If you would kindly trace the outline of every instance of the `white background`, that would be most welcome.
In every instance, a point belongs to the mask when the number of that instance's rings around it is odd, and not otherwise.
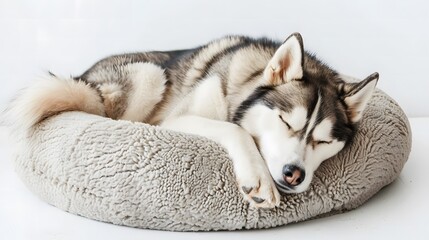
[[[266,36],[278,39],[284,39],[291,33],[297,31],[303,35],[306,49],[312,51],[340,72],[357,77],[363,78],[375,71],[380,73],[379,87],[397,100],[410,117],[429,116],[429,101],[427,72],[429,51],[429,5],[424,1],[398,1],[394,0],[372,1],[344,1],[338,0],[316,1],[282,1],[252,0],[230,1],[226,0],[208,1],[189,0],[175,1],[129,1],[83,0],[65,1],[1,0],[0,5],[0,105],[4,105],[18,89],[24,86],[48,70],[60,75],[78,75],[99,59],[112,54],[135,51],[176,49],[193,47],[227,34],[244,34],[254,36]]]
[[[413,150],[400,178],[361,207],[348,213],[267,230],[200,233],[177,233],[135,229],[98,222],[66,213],[43,202],[28,190],[13,171],[11,152],[5,130],[0,128],[0,240],[23,239],[59,240],[80,239],[249,239],[429,239],[428,217],[429,213],[427,180],[429,137],[429,80],[427,76],[429,49],[429,5],[427,1],[408,0],[400,1],[388,0],[348,1],[334,0],[292,1],[242,0],[238,1],[226,0],[199,1],[195,0],[165,1],[51,0],[0,0],[0,109],[18,90],[49,70],[60,75],[78,75],[102,57],[118,53],[151,50],[167,50],[193,47],[227,34],[242,34],[283,39],[293,32],[302,32],[306,49],[312,51],[340,72],[357,77],[363,78],[375,71],[380,73],[379,87],[397,100],[411,119],[413,130]]]

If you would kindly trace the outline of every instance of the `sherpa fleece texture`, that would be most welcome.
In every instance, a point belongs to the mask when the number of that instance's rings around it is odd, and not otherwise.
[[[283,196],[280,207],[273,209],[253,209],[243,200],[235,181],[231,162],[225,150],[217,144],[205,138],[168,131],[147,124],[118,121],[78,112],[64,113],[43,122],[21,147],[16,159],[16,169],[22,179],[31,190],[46,202],[71,213],[106,222],[141,228],[175,231],[199,231],[268,228],[317,217],[330,215],[353,209],[361,205],[382,188],[397,178],[407,159],[411,148],[411,135],[408,120],[397,104],[384,93],[377,91],[370,102],[353,144],[322,164],[316,173],[310,189],[304,193]]]

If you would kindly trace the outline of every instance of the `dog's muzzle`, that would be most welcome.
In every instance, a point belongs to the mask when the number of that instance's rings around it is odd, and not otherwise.
[[[305,170],[295,165],[288,164],[288,165],[283,166],[282,172],[283,176],[283,179],[276,181],[276,184],[279,189],[283,192],[289,193],[294,192],[295,187],[302,183],[304,181],[305,177]]]

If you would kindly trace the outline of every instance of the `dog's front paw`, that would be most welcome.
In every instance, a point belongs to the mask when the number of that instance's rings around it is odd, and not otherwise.
[[[273,208],[280,205],[280,195],[269,173],[265,173],[263,174],[250,174],[246,176],[241,176],[237,178],[240,191],[243,193],[245,199],[249,202],[252,207],[263,208]]]

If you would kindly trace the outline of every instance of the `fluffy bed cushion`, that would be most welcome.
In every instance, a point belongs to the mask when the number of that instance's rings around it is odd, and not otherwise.
[[[268,228],[354,209],[365,202],[379,190],[397,178],[409,155],[411,144],[410,128],[406,117],[397,104],[385,94],[378,91],[372,99],[353,144],[335,157],[324,162],[317,171],[310,190],[301,194],[283,196],[280,207],[273,209],[252,209],[242,198],[235,184],[231,161],[223,148],[217,144],[204,138],[172,132],[144,124],[113,120],[77,112],[65,113],[43,122],[21,147],[15,161],[17,171],[28,187],[45,201],[63,210],[93,219],[132,227],[178,231],[196,231]]]

